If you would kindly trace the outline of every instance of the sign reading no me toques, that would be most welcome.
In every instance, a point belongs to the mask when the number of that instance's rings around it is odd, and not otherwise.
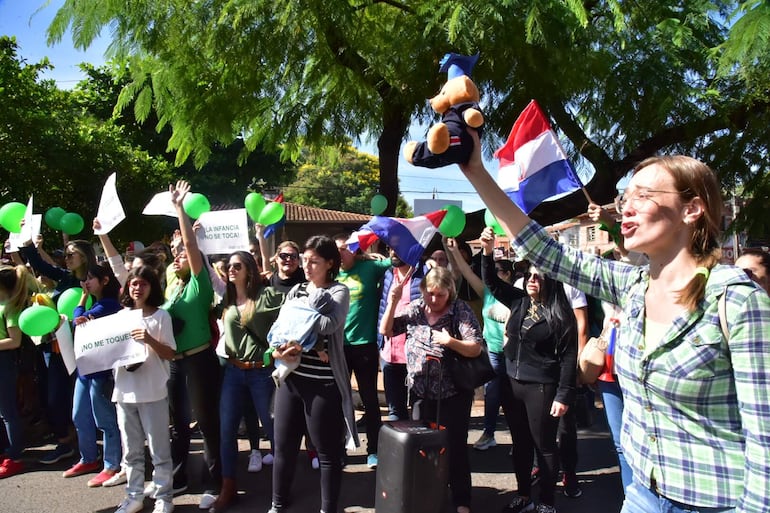
[[[112,315],[89,321],[76,327],[74,339],[74,349],[78,370],[81,375],[85,375],[122,366],[143,362],[147,356],[147,348],[144,344],[133,339],[130,334],[131,330],[143,327],[142,310],[123,310]]]

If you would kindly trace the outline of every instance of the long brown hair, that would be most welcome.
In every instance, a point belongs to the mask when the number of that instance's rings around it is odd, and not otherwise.
[[[722,217],[723,201],[717,176],[707,165],[691,157],[679,155],[650,157],[638,164],[633,173],[651,165],[656,164],[666,169],[673,179],[675,187],[684,203],[699,197],[705,204],[704,214],[693,223],[689,249],[699,265],[711,270],[721,259],[720,228]],[[704,296],[708,276],[698,273],[692,279],[680,292],[679,302],[692,311]]]

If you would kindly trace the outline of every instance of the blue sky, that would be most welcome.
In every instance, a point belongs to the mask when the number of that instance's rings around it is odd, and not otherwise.
[[[63,0],[51,0],[46,6],[44,0],[0,0],[0,34],[15,36],[19,45],[19,55],[29,63],[35,63],[47,56],[54,68],[43,76],[54,79],[60,88],[72,88],[84,77],[77,66],[81,61],[98,65],[104,62],[104,54],[109,42],[106,38],[97,39],[86,51],[76,50],[68,33],[61,42],[49,47],[46,43],[46,30]],[[463,201],[463,210],[468,213],[485,207],[467,180],[456,165],[434,170],[414,167],[401,158],[399,165],[400,190],[411,206],[416,198],[431,198],[435,192],[436,199],[459,200]],[[362,135],[359,150],[376,155],[376,137],[367,138]],[[424,139],[425,127],[413,126],[410,131],[410,137],[417,140]],[[497,173],[497,161],[487,161],[487,167],[495,177]]]

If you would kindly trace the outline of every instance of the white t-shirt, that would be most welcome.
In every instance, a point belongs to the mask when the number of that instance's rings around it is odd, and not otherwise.
[[[573,310],[580,308],[587,307],[587,301],[586,297],[584,293],[565,283],[564,282],[563,287],[568,300]]]
[[[148,356],[145,362],[133,372],[129,372],[123,367],[117,368],[114,373],[115,383],[112,398],[112,402],[133,403],[144,403],[158,401],[167,397],[167,382],[170,376],[170,366],[168,361],[162,360],[150,346],[146,346],[148,352]],[[148,317],[143,318],[144,327],[153,338],[175,350],[176,346],[170,314],[165,310],[159,308],[155,313]]]

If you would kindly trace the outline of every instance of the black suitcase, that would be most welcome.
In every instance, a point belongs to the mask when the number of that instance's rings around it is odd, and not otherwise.
[[[448,447],[448,434],[444,428],[436,429],[435,425],[422,421],[396,421],[382,426],[379,433],[375,507],[376,513],[439,513],[443,508],[447,493],[449,470]]]

